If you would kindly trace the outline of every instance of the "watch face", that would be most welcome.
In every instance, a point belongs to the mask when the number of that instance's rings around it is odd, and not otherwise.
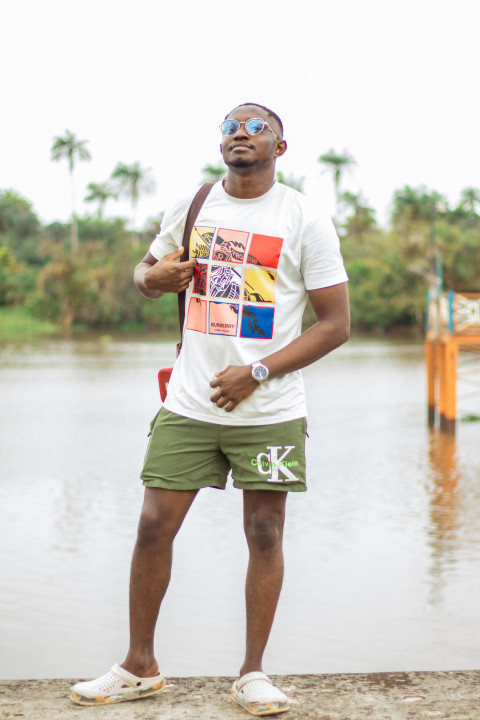
[[[265,381],[268,377],[268,370],[265,366],[261,365],[257,365],[259,366],[254,367],[252,374],[255,380],[259,382]]]

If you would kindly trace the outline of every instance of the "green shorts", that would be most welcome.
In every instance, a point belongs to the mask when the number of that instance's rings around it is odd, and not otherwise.
[[[240,426],[222,425],[194,420],[172,413],[163,407],[151,423],[151,432],[141,477],[145,486],[170,489],[189,490],[210,487],[225,489],[228,475],[231,469],[235,488],[257,490],[305,491],[305,442],[307,423],[305,418],[270,425],[254,426]]]

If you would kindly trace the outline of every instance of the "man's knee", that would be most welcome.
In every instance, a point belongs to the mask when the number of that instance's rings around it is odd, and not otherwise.
[[[252,549],[262,552],[270,552],[277,549],[282,543],[284,520],[284,512],[262,507],[251,512],[245,520],[245,532],[250,549]]]
[[[172,530],[161,511],[151,507],[144,507],[141,513],[138,526],[137,539],[137,545],[146,546],[155,543],[167,538],[172,535]]]
[[[168,491],[157,489],[147,488],[138,527],[137,544],[146,545],[162,542],[172,542],[183,522],[185,516],[198,491]]]

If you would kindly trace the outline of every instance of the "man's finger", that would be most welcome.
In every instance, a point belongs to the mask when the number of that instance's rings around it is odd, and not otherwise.
[[[197,264],[197,259],[193,258],[186,261],[185,261],[177,263],[177,267],[182,270],[190,269],[193,271]]]
[[[184,250],[183,246],[182,246],[177,250],[164,256],[162,260],[168,260],[172,262],[173,262],[182,255]]]

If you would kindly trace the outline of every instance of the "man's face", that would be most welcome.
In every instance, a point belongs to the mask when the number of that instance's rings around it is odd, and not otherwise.
[[[257,117],[262,119],[271,126],[272,130],[266,127],[258,135],[249,135],[245,129],[245,124],[241,125],[235,134],[222,137],[220,148],[225,163],[228,167],[237,168],[264,167],[274,163],[276,158],[283,154],[286,148],[285,142],[277,140],[274,133],[281,138],[281,129],[277,122],[264,111],[256,106],[246,106],[234,110],[227,118],[236,120],[240,123],[244,123],[251,118]]]

